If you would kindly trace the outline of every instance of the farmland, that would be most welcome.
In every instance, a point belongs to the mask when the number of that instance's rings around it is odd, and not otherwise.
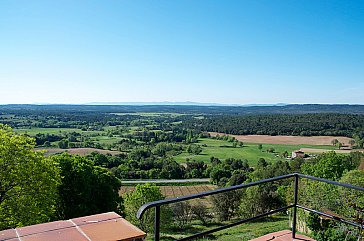
[[[229,158],[247,160],[253,168],[259,159],[263,158],[267,161],[272,162],[283,160],[295,150],[303,150],[311,153],[332,150],[338,150],[337,146],[332,145],[332,140],[336,138],[340,144],[348,146],[350,141],[354,141],[357,148],[363,144],[362,121],[362,115],[356,115],[336,113],[322,113],[311,114],[310,106],[290,106],[289,109],[296,108],[307,111],[307,114],[273,114],[280,108],[283,112],[286,107],[272,108],[248,108],[173,106],[39,106],[20,106],[4,106],[0,108],[0,121],[13,127],[15,132],[31,136],[36,138],[37,148],[48,151],[48,155],[66,151],[72,154],[86,155],[96,150],[100,153],[121,154],[130,155],[129,159],[139,159],[141,148],[143,151],[144,158],[173,160],[180,164],[185,165],[187,161],[201,161],[209,165],[212,157],[224,160]],[[242,131],[258,132],[262,134],[236,135],[228,135],[234,138],[234,142],[215,138],[226,134],[211,131],[216,127],[220,129],[237,127],[233,132],[250,125],[251,129]],[[353,136],[325,135],[329,133],[351,135],[354,131],[358,132]],[[291,133],[295,135],[266,135],[265,133]],[[247,110],[255,110],[257,114],[243,114]],[[335,112],[333,106],[321,106],[325,111],[330,107]],[[231,111],[243,111],[230,116]],[[266,115],[261,115],[262,110],[269,111]],[[319,110],[320,106],[314,106],[315,111]],[[235,141],[241,142],[240,145],[234,145]],[[301,136],[309,133],[313,136]],[[340,112],[342,107],[335,109]],[[261,150],[257,147],[262,144]],[[344,127],[342,121],[347,123]],[[129,178],[140,178],[138,176]]]
[[[258,149],[258,144],[245,142],[242,147],[233,147],[231,143],[223,140],[217,140],[209,138],[202,138],[198,140],[198,144],[202,146],[202,151],[199,155],[195,155],[185,152],[182,153],[173,158],[177,161],[181,163],[185,162],[187,158],[195,160],[203,161],[209,163],[212,156],[221,159],[232,158],[243,159],[247,159],[252,166],[256,166],[255,165],[259,158],[263,158],[269,161],[273,162],[284,159],[279,155],[286,151],[290,153],[295,150],[299,150],[301,148],[310,148],[334,150],[336,148],[331,145],[318,145],[297,144],[293,145],[275,144],[266,144],[262,145],[263,149],[261,150]],[[265,150],[272,148],[275,150],[274,153],[270,153]]]
[[[298,145],[302,144],[311,145],[322,145],[320,146],[331,145],[332,139],[336,139],[345,145],[349,145],[349,141],[353,139],[351,138],[340,136],[280,136],[258,135],[228,135],[235,137],[237,140],[250,143],[272,144],[293,145]],[[210,136],[225,135],[227,134],[214,132],[209,132]]]
[[[86,194],[98,196],[106,187],[113,187],[113,196],[116,202],[123,195],[126,218],[130,221],[134,221],[136,209],[147,202],[162,198],[173,198],[212,190],[218,187],[232,186],[296,172],[337,180],[358,168],[364,156],[360,153],[337,153],[313,154],[308,158],[290,159],[291,151],[302,150],[306,153],[331,151],[342,152],[350,152],[346,149],[361,150],[364,142],[364,132],[361,124],[362,116],[347,114],[252,115],[240,116],[225,113],[213,114],[220,108],[200,108],[182,107],[168,111],[169,107],[154,107],[152,111],[137,111],[137,106],[133,112],[130,107],[125,107],[126,112],[116,112],[120,107],[69,106],[43,106],[5,110],[0,105],[0,121],[12,127],[21,137],[28,136],[33,138],[36,150],[44,151],[47,159],[59,162],[66,178],[61,178],[61,182],[69,182],[66,190],[73,190],[74,196],[85,190]],[[169,227],[162,236],[169,240],[199,231],[204,231],[214,227],[281,207],[288,202],[287,198],[291,189],[288,183],[275,182],[271,185],[254,188],[248,188],[243,192],[235,192],[187,201],[180,205],[169,205],[174,222],[169,223]],[[281,214],[265,220],[246,224],[228,230],[215,233],[209,240],[247,240],[266,233],[287,228],[287,215]],[[140,186],[125,181],[161,182],[159,188],[152,185],[141,185],[141,191],[132,192]],[[65,208],[74,208],[83,207],[85,202],[94,198],[81,199],[77,205],[69,204]],[[91,214],[95,209],[93,201],[81,213],[85,215]],[[97,182],[106,178],[111,182],[104,186],[97,186]],[[86,182],[78,182],[88,177],[96,178]],[[110,208],[101,210],[110,211],[119,205],[110,205]],[[145,197],[158,197],[155,199],[138,201]],[[204,180],[185,184],[186,180]],[[181,215],[181,208],[187,210],[187,215]],[[135,193],[136,199],[127,199]],[[170,180],[184,182],[172,184]],[[246,132],[246,135],[232,135]],[[310,199],[309,195],[299,197]],[[58,155],[61,151],[69,154]],[[152,193],[142,193],[149,189]],[[344,119],[346,124],[338,123]],[[182,223],[188,228],[178,226]],[[96,194],[91,191],[98,190]]]
[[[216,188],[216,186],[212,185],[195,185],[193,186],[160,186],[161,191],[164,197],[169,198],[174,198],[182,196],[194,194],[198,193],[212,190]],[[120,189],[119,194],[122,195],[128,192],[135,190],[135,187],[131,186],[122,186]]]

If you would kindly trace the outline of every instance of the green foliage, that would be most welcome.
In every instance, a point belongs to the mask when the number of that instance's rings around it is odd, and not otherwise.
[[[188,153],[192,153],[196,155],[200,154],[202,150],[202,148],[198,145],[194,144],[190,144],[189,146],[188,144],[187,151]]]
[[[192,161],[187,160],[186,165],[186,172],[185,177],[188,178],[201,178],[205,176],[205,172],[207,168],[207,165],[202,161],[196,161],[192,160]]]
[[[339,209],[341,213],[348,217],[352,218],[354,222],[363,223],[364,219],[364,195],[362,191],[360,191],[343,187],[339,187],[338,189],[342,204]],[[364,170],[353,170],[348,172],[341,178],[340,182],[347,183],[357,186],[362,187],[364,186]]]
[[[189,120],[188,122],[190,126],[194,126],[201,131],[206,131],[219,132],[229,134],[239,134],[243,135],[252,134],[278,135],[315,136],[321,135],[330,136],[345,136],[352,137],[356,132],[364,133],[364,115],[327,113],[311,113],[309,114],[266,114],[240,115],[212,115],[200,120]]]
[[[274,209],[284,206],[284,200],[280,196],[277,190],[277,186],[270,184],[255,186],[247,188],[242,194],[242,198],[243,202],[241,202],[239,209],[239,213],[242,217],[246,218],[255,216]]]
[[[127,219],[142,229],[149,232],[153,230],[154,218],[154,210],[149,210],[143,215],[142,219],[137,219],[136,216],[137,212],[141,206],[149,202],[165,199],[164,198],[159,187],[148,183],[145,184],[138,184],[133,192],[128,192],[123,195],[126,215]],[[162,223],[166,224],[168,217],[167,210],[161,209],[161,217]]]
[[[187,202],[179,202],[170,205],[171,211],[173,215],[173,220],[174,220],[173,224],[179,229],[183,229],[187,227],[191,223],[192,219],[192,206]]]
[[[342,187],[339,187],[325,183],[309,180],[301,180],[299,184],[299,200],[302,205],[318,210],[335,212],[337,215],[354,220],[359,217],[363,210],[363,195],[361,192]],[[364,186],[364,178],[363,171],[354,170],[358,165],[363,154],[353,153],[349,155],[342,155],[331,152],[320,155],[315,159],[302,164],[302,170],[307,174],[323,178],[349,183],[360,186]],[[337,222],[325,220],[319,221],[315,215],[309,215],[306,219],[308,226],[314,233],[314,238],[317,240],[356,240],[355,236],[360,235],[357,231],[338,224]],[[362,223],[362,219],[358,219],[358,222]]]
[[[222,162],[217,158],[212,157],[211,160],[214,164],[213,166],[208,169],[210,176],[211,182],[215,184],[220,186],[224,186],[229,183],[231,185],[236,185],[240,184],[244,182],[248,179],[248,173],[252,172],[253,169],[250,167],[247,160],[241,161],[240,159],[228,158]]]
[[[363,207],[364,209],[364,196],[363,192],[357,190],[341,187],[339,189],[340,195],[350,202],[354,202],[359,206]],[[344,174],[341,179],[340,182],[347,183],[357,186],[362,187],[364,187],[364,170],[353,170]]]
[[[244,200],[239,207],[240,215],[247,218],[284,206],[287,203],[285,203],[284,188],[290,182],[284,181],[279,181],[279,182],[263,184],[245,189],[242,195],[242,200]],[[284,161],[279,161],[275,163],[271,164],[267,163],[262,157],[258,162],[257,168],[252,172],[250,176],[252,180],[260,180],[270,178],[287,174],[291,172],[288,162]]]
[[[354,153],[349,155],[338,154],[334,152],[327,152],[329,153],[324,153],[309,162],[304,163],[301,167],[303,173],[314,176],[332,180],[339,180],[345,171],[348,171],[354,169],[359,165],[360,159],[361,154]]]
[[[67,219],[82,216],[105,212],[114,211],[121,214],[123,209],[122,204],[122,200],[119,196],[118,192],[121,185],[120,181],[109,171],[107,169],[93,165],[93,162],[84,157],[65,154],[52,156],[52,160],[58,163],[60,167],[62,182],[59,187],[60,203],[59,213],[62,218]]]
[[[260,159],[258,162],[257,168],[255,170],[253,174],[254,180],[258,180],[270,178],[283,175],[288,174],[292,171],[291,170],[289,163],[286,161],[278,161],[272,164],[267,163],[264,159]]]
[[[219,194],[211,195],[211,199],[213,203],[213,207],[216,215],[219,220],[224,221],[229,220],[235,216],[237,215],[238,210],[241,200],[242,194],[243,193],[239,190],[235,191],[231,191]]]
[[[204,226],[205,226],[211,221],[213,217],[211,213],[208,211],[210,211],[207,206],[200,202],[196,202],[198,203],[194,203],[191,208],[192,213],[197,220],[201,221]]]
[[[258,144],[258,149],[261,151],[263,147],[263,145],[262,144]]]
[[[123,179],[171,179],[194,178],[198,178],[207,177],[206,168],[207,170],[207,165],[201,161],[187,160],[186,165],[180,164],[170,158],[153,158],[153,157],[137,160],[128,160],[123,158],[109,157],[108,159],[113,161],[111,164],[109,160],[109,167],[114,166],[111,170],[118,178]],[[117,167],[115,167],[116,162],[121,164]],[[97,159],[93,158],[95,160],[100,160],[100,158]]]
[[[341,230],[335,227],[331,227],[329,228],[323,229],[316,232],[314,232],[313,237],[316,241],[336,241],[340,240],[351,241],[356,241],[357,239],[356,237],[352,235],[348,235],[344,230]]]
[[[51,221],[55,218],[55,215],[58,197],[57,187],[60,181],[58,167],[54,161],[45,159],[42,153],[33,151],[35,144],[33,139],[13,133],[9,127],[0,124],[0,229],[12,228],[22,226]]]

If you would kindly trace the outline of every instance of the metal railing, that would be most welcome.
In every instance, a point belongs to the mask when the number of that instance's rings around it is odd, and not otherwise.
[[[143,215],[148,209],[155,208],[154,235],[154,241],[160,241],[160,210],[161,206],[203,197],[227,192],[241,189],[285,179],[294,178],[294,199],[293,204],[277,209],[249,218],[206,231],[195,234],[177,240],[179,241],[190,240],[205,236],[212,233],[238,225],[280,212],[293,208],[292,233],[292,238],[296,238],[297,214],[297,208],[299,208],[311,212],[360,228],[364,228],[364,225],[345,219],[300,205],[298,204],[299,178],[309,179],[334,185],[353,189],[361,191],[364,191],[364,187],[355,186],[350,184],[342,183],[321,178],[305,175],[298,173],[293,173],[285,175],[240,185],[216,189],[214,190],[191,195],[184,196],[151,202],[141,206],[137,213],[137,218],[141,219]]]

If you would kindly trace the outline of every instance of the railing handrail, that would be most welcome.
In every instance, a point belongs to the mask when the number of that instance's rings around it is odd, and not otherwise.
[[[329,184],[333,184],[333,185],[345,187],[358,190],[360,191],[364,191],[364,188],[359,186],[356,186],[351,184],[339,182],[317,177],[306,175],[298,173],[294,173],[294,175],[298,175],[300,177],[317,181],[324,182]]]
[[[226,192],[237,190],[262,184],[276,181],[290,178],[295,177],[294,199],[294,203],[285,207],[275,210],[273,210],[267,213],[258,215],[254,217],[234,223],[193,235],[179,240],[189,240],[196,237],[215,232],[216,231],[231,227],[248,221],[257,219],[270,214],[278,212],[285,209],[293,208],[293,213],[292,235],[295,239],[296,227],[296,212],[297,208],[299,208],[322,215],[360,228],[364,228],[364,225],[363,225],[347,220],[322,212],[303,206],[298,204],[298,181],[300,177],[326,183],[362,191],[364,192],[364,188],[359,186],[354,185],[325,179],[298,173],[293,173],[284,175],[239,185],[221,188],[213,190],[200,193],[162,200],[147,203],[140,207],[136,215],[139,220],[147,210],[154,207],[156,208],[155,219],[155,240],[159,241],[159,223],[160,207],[168,204],[180,202],[203,197]]]

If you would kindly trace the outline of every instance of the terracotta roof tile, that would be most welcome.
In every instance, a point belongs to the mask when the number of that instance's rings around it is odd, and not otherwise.
[[[56,222],[52,222],[34,225],[18,228],[16,229],[19,235],[21,236],[25,236],[38,233],[67,228],[73,227],[76,226],[71,223],[73,222],[67,221],[54,221]]]
[[[14,229],[0,231],[0,241],[128,241],[137,238],[145,237],[145,233],[130,223],[114,212],[100,214],[77,218],[65,221],[59,221],[35,225]]]
[[[98,223],[93,223],[81,226],[80,227],[83,232],[93,241],[97,241],[106,240],[111,241],[126,240],[124,241],[132,240],[136,238],[144,237],[145,233],[139,229],[132,225],[123,218],[118,218],[120,219],[115,219]]]
[[[86,225],[84,224],[96,223],[101,221],[105,221],[115,219],[122,217],[114,212],[107,212],[109,213],[105,213],[93,215],[87,216],[71,219],[72,222],[79,226]]]
[[[58,230],[45,232],[22,237],[21,238],[22,241],[89,241],[88,239],[79,232],[77,228],[73,227],[74,228],[66,228]]]
[[[17,235],[15,230],[14,229],[10,229],[8,230],[0,231],[0,241],[7,240],[8,240],[12,238],[17,238]]]

